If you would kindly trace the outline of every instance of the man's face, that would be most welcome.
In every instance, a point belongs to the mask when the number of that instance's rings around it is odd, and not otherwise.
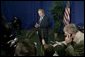
[[[66,38],[69,34],[71,38],[74,38],[75,36],[75,34],[70,34],[72,33],[65,32],[64,36],[65,34]]]
[[[44,13],[42,11],[38,11],[38,13],[40,17],[44,16]]]

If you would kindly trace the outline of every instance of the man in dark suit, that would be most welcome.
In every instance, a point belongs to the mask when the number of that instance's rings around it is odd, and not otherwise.
[[[44,44],[48,44],[48,34],[50,26],[49,18],[45,15],[45,13],[44,9],[39,9],[38,12],[40,18],[39,19],[36,23],[35,26],[36,29],[37,27],[37,34],[38,34],[41,46],[43,47]],[[43,54],[44,55],[45,55],[44,52],[46,51],[42,50],[44,51]]]
[[[49,19],[45,14],[44,10],[43,9],[39,9],[38,12],[38,13],[40,17],[40,18],[36,24],[35,25],[35,26],[38,30],[38,32],[37,32],[40,39],[41,44],[45,44],[46,43],[47,45],[48,41],[48,31],[50,27],[50,24]]]

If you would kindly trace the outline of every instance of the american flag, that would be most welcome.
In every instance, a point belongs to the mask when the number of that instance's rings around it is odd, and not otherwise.
[[[70,23],[70,2],[68,0],[67,2],[64,14],[64,20],[63,18],[64,25],[66,25]]]

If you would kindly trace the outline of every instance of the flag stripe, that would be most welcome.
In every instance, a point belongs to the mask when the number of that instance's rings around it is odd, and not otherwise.
[[[67,7],[65,8],[64,17],[64,21],[63,19],[64,25],[66,25],[70,23],[70,7]],[[66,5],[68,6],[68,4]]]

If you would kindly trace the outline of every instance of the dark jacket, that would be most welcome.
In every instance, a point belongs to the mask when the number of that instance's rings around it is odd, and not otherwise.
[[[46,16],[44,16],[40,24],[38,20],[38,24],[41,26],[38,28],[38,34],[41,42],[41,38],[44,38],[46,43],[48,43],[48,31],[50,27],[50,25],[49,18]]]

